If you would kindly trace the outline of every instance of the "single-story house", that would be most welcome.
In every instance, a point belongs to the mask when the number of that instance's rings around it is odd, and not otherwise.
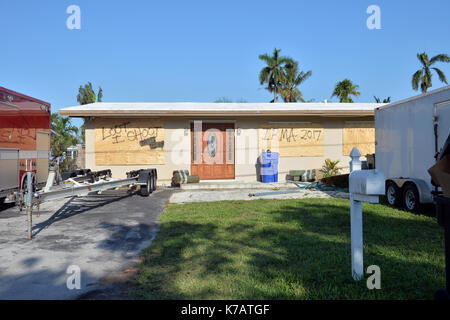
[[[157,168],[159,184],[166,185],[170,184],[173,170],[189,170],[190,174],[199,175],[201,180],[218,180],[227,179],[239,181],[257,181],[259,166],[258,157],[264,149],[279,153],[279,181],[283,181],[290,170],[318,169],[322,167],[325,159],[339,160],[344,172],[348,171],[349,153],[353,147],[357,147],[363,155],[374,153],[375,147],[374,120],[374,109],[381,105],[374,103],[168,103],[112,103],[103,102],[65,108],[59,111],[62,116],[85,118],[86,167],[95,170],[110,168],[114,177],[123,178],[127,171],[152,167]]]

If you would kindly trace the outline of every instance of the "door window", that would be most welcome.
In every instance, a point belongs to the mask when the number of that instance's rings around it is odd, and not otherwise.
[[[213,158],[216,156],[217,150],[217,142],[218,140],[216,134],[217,133],[211,132],[209,135],[207,142],[207,150],[210,157]]]

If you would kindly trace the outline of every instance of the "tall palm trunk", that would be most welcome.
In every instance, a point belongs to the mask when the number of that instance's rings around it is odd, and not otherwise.
[[[274,92],[274,103],[278,102],[277,101],[277,88],[275,85]]]

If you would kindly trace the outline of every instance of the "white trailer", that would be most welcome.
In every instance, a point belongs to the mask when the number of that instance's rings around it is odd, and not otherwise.
[[[437,154],[443,146],[450,133],[450,85],[411,98],[379,107],[375,109],[375,143],[376,147],[375,162],[375,167],[383,172],[386,178],[386,197],[389,205],[402,206],[409,211],[417,211],[422,203],[433,203],[433,192],[439,192],[431,183],[431,178],[427,171],[436,161]]]

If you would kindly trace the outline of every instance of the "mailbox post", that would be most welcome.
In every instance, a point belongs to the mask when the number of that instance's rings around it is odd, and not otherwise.
[[[377,170],[361,170],[360,153],[357,148],[353,148],[350,154],[351,159],[350,164],[349,186],[351,207],[350,211],[351,219],[351,250],[352,272],[352,276],[354,280],[358,281],[362,279],[364,274],[363,265],[363,246],[362,223],[362,202],[377,203],[379,202],[379,195],[383,195],[385,192],[385,179],[383,174]]]

